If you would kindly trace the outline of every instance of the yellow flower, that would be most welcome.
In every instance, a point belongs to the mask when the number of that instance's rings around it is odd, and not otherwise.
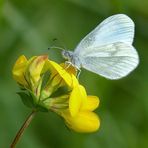
[[[47,87],[49,88],[52,86],[57,85],[62,86],[67,85],[70,90],[70,94],[63,95],[61,96],[55,97],[49,100],[45,100],[45,104],[47,104],[51,110],[57,113],[64,118],[67,126],[71,129],[77,132],[93,132],[99,129],[100,125],[100,121],[98,116],[93,111],[98,107],[99,103],[99,99],[95,96],[87,96],[87,94],[85,88],[81,85],[80,85],[78,81],[74,75],[75,74],[75,70],[71,67],[67,68],[69,69],[63,69],[64,65],[62,63],[62,66],[58,64],[53,61],[48,60],[46,63],[46,68],[48,67],[52,72],[50,80],[52,79],[52,83]],[[49,92],[48,89],[47,92]],[[62,80],[61,82],[59,81]]]
[[[41,73],[44,66],[46,59],[47,61],[48,56],[46,55],[39,56],[35,56],[31,58],[28,61],[27,58],[23,55],[21,56],[20,56],[14,65],[12,72],[13,76],[14,79],[20,84],[25,87],[29,87],[29,85],[34,85],[38,82],[41,77]]]
[[[39,56],[32,58],[31,57],[31,62],[29,63],[27,68],[26,71],[26,76],[28,80],[28,82],[29,80],[32,86],[35,85],[36,85],[36,83],[38,83],[41,78],[42,71],[46,61],[48,58],[48,56],[46,55],[41,55],[43,56]]]
[[[86,93],[84,88],[82,91],[81,89],[81,93],[79,92],[74,91],[71,97],[75,97],[75,100],[76,101],[71,102],[73,107],[72,107],[73,109],[72,110],[76,110],[73,112],[77,112],[76,114],[72,114],[71,111],[71,108],[68,109],[62,112],[62,115],[66,122],[66,125],[71,129],[77,132],[83,132],[81,133],[89,132],[93,132],[98,130],[100,126],[100,120],[97,115],[97,114],[93,112],[98,106],[99,104],[99,99],[95,96],[87,96],[86,100],[82,99],[82,95],[79,94],[81,94],[85,95]],[[81,100],[81,103],[76,102],[79,100]],[[80,107],[78,108],[77,109],[77,104]],[[74,98],[72,99],[73,101],[74,99]],[[78,110],[79,108],[79,112]],[[80,104],[82,105],[79,105]]]
[[[48,59],[47,64],[49,66],[49,70],[50,68],[52,72],[52,76],[50,77],[56,76],[54,75],[58,74],[58,76],[62,78],[67,85],[72,88],[74,85],[78,83],[78,80],[74,77],[75,71],[75,69],[70,66],[69,68],[65,69],[65,65],[62,64],[60,65],[54,62],[54,61],[49,60]],[[57,80],[59,79],[58,77]]]
[[[14,66],[12,72],[14,78],[25,90],[25,92],[21,92],[19,93],[25,105],[26,105],[37,110],[44,111],[51,110],[55,112],[59,115],[63,117],[67,126],[71,129],[77,132],[93,132],[98,129],[100,125],[100,121],[97,115],[93,111],[98,107],[99,103],[99,99],[95,96],[88,96],[84,87],[80,85],[76,77],[76,69],[71,66],[65,66],[65,64],[60,64],[60,65],[55,62],[48,59],[47,55],[35,56],[27,60],[25,56],[23,55],[19,57]],[[60,91],[63,87],[62,94],[60,94]],[[30,99],[26,99],[26,95],[28,98]]]
[[[48,59],[48,55],[34,56],[28,60],[27,59],[23,54],[22,56],[20,56],[14,65],[12,71],[13,78],[16,80],[21,87],[22,88],[28,92],[22,92],[18,94],[21,94],[21,97],[24,97],[26,95],[34,97],[32,98],[33,102],[31,104],[38,102],[38,100],[40,96],[41,87],[42,81],[42,71],[46,61]],[[24,98],[23,100],[25,100]],[[25,102],[27,102],[26,100]]]
[[[53,70],[56,70],[56,74],[58,73],[59,75],[71,89],[71,93],[69,95],[65,95],[51,99],[47,104],[51,104],[50,105],[51,110],[57,113],[65,119],[66,123],[67,126],[71,129],[77,132],[93,132],[99,129],[100,123],[100,121],[97,115],[93,111],[98,107],[99,103],[99,99],[95,96],[87,96],[85,88],[81,85],[80,85],[78,81],[75,77],[72,72],[66,73],[65,70],[66,69],[64,69],[55,63],[51,61],[52,67],[53,65],[55,69]]]
[[[63,63],[62,66],[53,61],[49,60],[47,60],[43,71],[47,71],[47,69],[50,70],[51,74],[49,79],[45,87],[42,91],[42,96],[43,98],[47,98],[49,96],[60,87],[65,86],[67,86],[70,91],[74,86],[78,84],[78,81],[75,76],[74,77],[75,72],[74,68],[70,67],[67,69],[65,69]]]
[[[69,68],[68,71],[70,72],[67,72],[67,68],[65,71],[64,67],[61,66],[53,61],[48,60],[48,59],[47,55],[35,56],[34,56],[28,60],[27,59],[23,54],[22,56],[20,56],[14,65],[12,72],[14,78],[21,86],[24,89],[28,92],[29,90],[29,95],[33,96],[35,104],[40,105],[45,108],[48,109],[49,109],[49,105],[45,102],[48,102],[50,98],[51,100],[51,95],[55,92],[60,88],[64,86],[65,87],[67,87],[67,91],[71,91],[74,85],[78,84],[78,81],[73,74],[74,70],[74,68]],[[44,83],[44,80],[47,75],[49,77],[47,78]]]

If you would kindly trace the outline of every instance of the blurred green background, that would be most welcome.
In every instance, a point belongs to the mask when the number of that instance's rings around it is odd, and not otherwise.
[[[18,130],[28,114],[30,113],[30,109],[25,107],[16,93],[19,89],[16,83],[12,78],[11,73],[12,66],[19,55],[23,54],[29,57],[41,54],[49,54],[50,58],[58,62],[64,61],[57,50],[48,51],[47,48],[53,43],[52,39],[56,38],[59,40],[55,44],[59,46],[64,46],[68,49],[74,49],[79,41],[105,18],[114,14],[121,13],[125,13],[133,19],[136,25],[136,33],[134,45],[138,51],[140,58],[140,66],[127,77],[120,80],[113,81],[108,80],[90,72],[83,70],[80,77],[80,82],[86,87],[88,94],[96,95],[99,96],[101,102],[99,107],[96,112],[98,113],[101,119],[101,127],[98,132],[89,134],[81,134],[68,131],[63,122],[55,113],[39,113],[26,131],[18,145],[18,148],[102,148],[148,148],[148,1],[146,0],[61,0],[31,0],[27,1],[23,0],[0,0],[0,148],[8,148]]]

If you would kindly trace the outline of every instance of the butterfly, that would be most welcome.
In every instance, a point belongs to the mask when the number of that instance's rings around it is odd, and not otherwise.
[[[136,50],[132,45],[134,36],[134,30],[135,26],[134,23],[127,15],[123,14],[117,14],[112,16],[111,16],[106,19],[101,23],[91,32],[85,37],[83,38],[73,51],[69,51],[63,50],[62,53],[63,57],[77,69],[83,68],[89,71],[93,72],[102,76],[109,79],[119,79],[126,76],[127,75],[136,68],[139,62],[139,58],[138,54]]]

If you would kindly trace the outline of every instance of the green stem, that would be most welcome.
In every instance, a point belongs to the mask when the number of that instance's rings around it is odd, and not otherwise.
[[[16,145],[23,134],[24,130],[28,127],[31,122],[37,111],[32,111],[31,113],[27,118],[18,132],[13,141],[10,147],[11,148],[15,148]]]

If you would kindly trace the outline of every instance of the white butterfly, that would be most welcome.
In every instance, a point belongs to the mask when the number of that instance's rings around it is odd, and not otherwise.
[[[133,46],[132,46],[134,35],[134,22],[127,16],[123,14],[118,14],[107,18],[83,39],[82,40],[77,46],[74,51],[75,52],[69,51],[62,51],[62,56],[66,59],[74,66],[78,69],[82,67],[90,71],[98,74],[109,79],[118,79],[123,77],[127,75],[133,70],[135,69],[139,62],[139,58],[137,52]]]

